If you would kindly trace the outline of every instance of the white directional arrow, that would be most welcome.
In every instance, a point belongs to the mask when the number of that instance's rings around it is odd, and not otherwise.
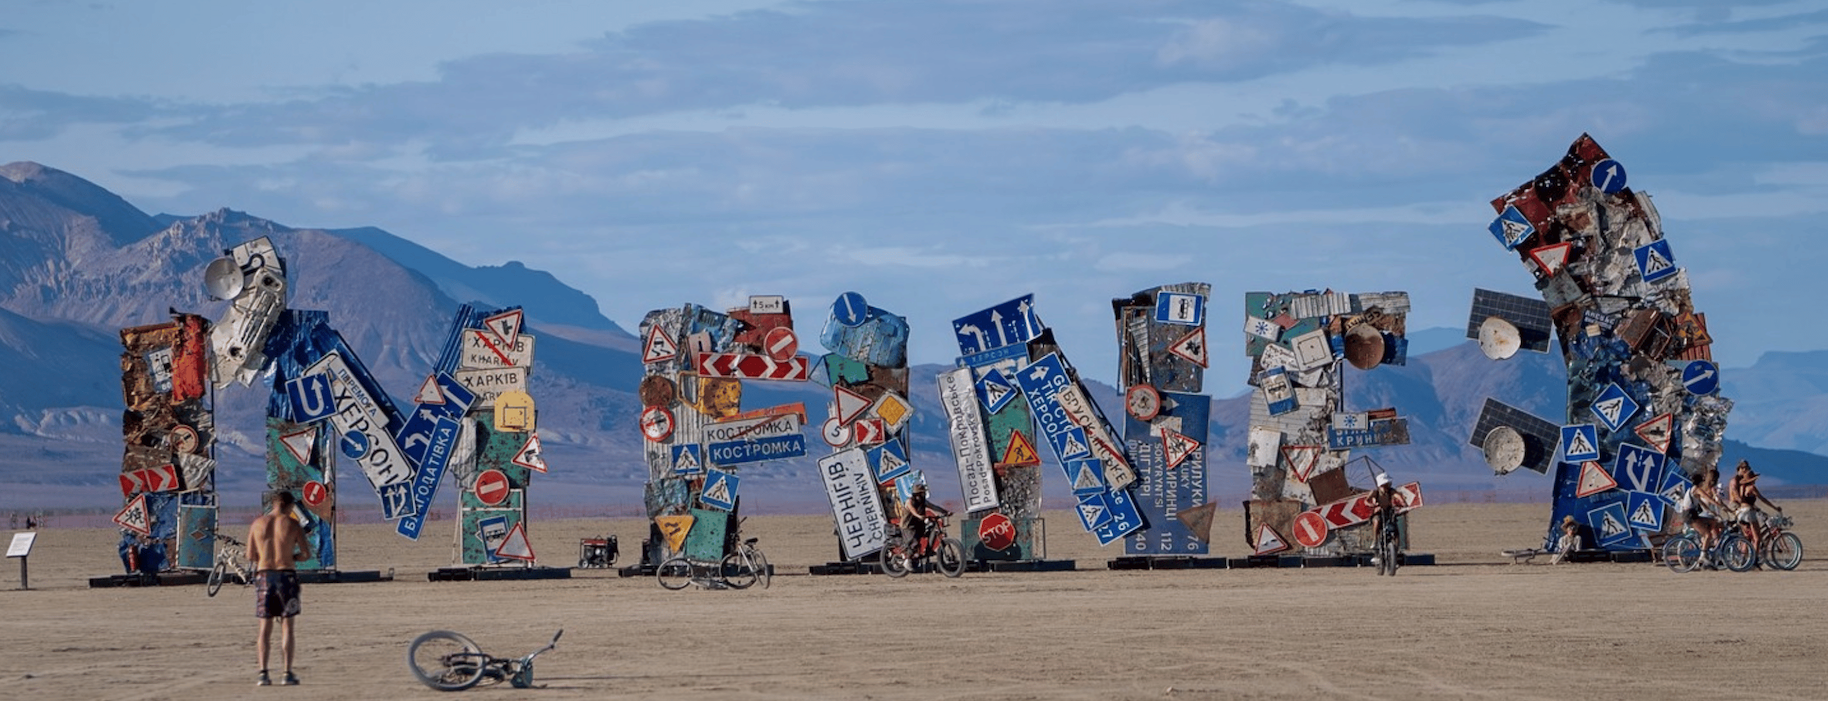
[[[999,338],[999,347],[1008,346],[1007,331],[1001,322],[1002,318],[999,310],[992,309],[990,313],[990,319],[993,327],[997,330]]]
[[[977,347],[981,350],[987,346],[987,339],[983,331],[974,325],[970,324],[964,324],[959,327],[957,334],[963,336],[969,334],[975,336],[977,343]]]
[[[1036,321],[1031,311],[1032,307],[1025,298],[1018,303],[1017,310],[1022,314],[1026,330],[1026,335],[1031,338],[1035,336],[1037,332],[1035,330]]]

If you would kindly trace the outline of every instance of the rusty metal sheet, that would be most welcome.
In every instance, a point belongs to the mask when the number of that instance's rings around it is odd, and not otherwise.
[[[1301,502],[1281,499],[1253,499],[1245,503],[1245,525],[1244,540],[1246,545],[1254,551],[1257,546],[1255,538],[1261,527],[1267,525],[1277,533],[1292,533],[1293,520],[1305,508]]]
[[[207,392],[209,367],[207,349],[211,324],[202,316],[191,314],[183,314],[176,317],[179,328],[178,338],[172,347],[171,370],[171,400],[176,403],[190,402],[204,397]]]
[[[905,318],[870,306],[868,316],[862,323],[853,326],[842,323],[834,316],[828,319],[820,337],[821,344],[828,350],[869,365],[901,369],[907,365],[907,348],[909,329]]]

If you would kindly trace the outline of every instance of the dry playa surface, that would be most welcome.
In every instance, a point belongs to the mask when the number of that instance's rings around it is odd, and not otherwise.
[[[1797,572],[1674,573],[1652,564],[1514,564],[1499,551],[1539,544],[1547,523],[1547,504],[1436,504],[1414,513],[1414,551],[1436,553],[1441,565],[1407,567],[1391,578],[1366,568],[1110,571],[1104,564],[1121,551],[1099,548],[1067,512],[1051,513],[1050,558],[1076,560],[1076,572],[1018,574],[810,576],[807,567],[836,557],[828,516],[756,516],[745,524],[780,572],[769,589],[664,591],[650,578],[622,578],[607,570],[575,570],[572,580],[429,582],[424,574],[452,561],[446,521],[413,544],[380,525],[345,527],[340,540],[344,569],[394,571],[392,582],[305,586],[297,668],[301,687],[255,689],[251,590],[231,585],[213,599],[199,586],[89,589],[86,578],[118,571],[111,530],[42,530],[29,564],[32,590],[20,590],[16,560],[0,573],[0,681],[16,699],[447,698],[413,680],[403,661],[409,640],[432,628],[462,631],[495,655],[523,655],[565,628],[559,648],[538,660],[537,689],[480,687],[461,694],[488,699],[657,698],[704,699],[1088,699],[1270,698],[1735,699],[1823,698],[1827,652],[1828,502],[1790,502],[1808,556]],[[533,547],[550,565],[573,565],[579,539],[613,532],[630,560],[647,527],[641,520],[604,519],[534,523]],[[1241,557],[1242,513],[1220,511],[1214,553]]]

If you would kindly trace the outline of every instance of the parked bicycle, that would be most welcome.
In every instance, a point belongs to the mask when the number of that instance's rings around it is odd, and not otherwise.
[[[1700,535],[1693,527],[1685,527],[1684,532],[1665,541],[1661,550],[1663,561],[1668,568],[1677,573],[1687,573],[1704,566],[1724,567],[1730,571],[1743,572],[1751,569],[1756,560],[1749,540],[1735,529],[1729,529],[1722,532],[1712,549],[1702,548]]]
[[[1793,525],[1793,519],[1781,513],[1766,519],[1758,526],[1759,538],[1759,561],[1765,565],[1780,570],[1794,570],[1801,562],[1803,555],[1803,547],[1799,537],[1786,529]]]
[[[735,588],[742,589],[758,583],[765,589],[771,585],[772,569],[757,545],[759,538],[751,537],[741,541],[722,561],[722,572],[728,582]],[[746,519],[738,520],[737,535],[740,539],[740,526]]]
[[[253,580],[254,572],[247,560],[245,544],[231,536],[216,532],[214,537],[220,543],[215,558],[215,562],[207,577],[206,584],[206,594],[210,597],[216,596],[225,581],[232,579],[238,584],[245,586]]]
[[[905,577],[911,571],[928,569],[932,565],[949,578],[959,577],[965,571],[967,564],[963,554],[962,544],[956,539],[948,537],[947,523],[943,515],[934,515],[926,536],[910,543],[900,527],[892,529],[880,556],[881,567],[884,573],[893,578]]]
[[[563,632],[561,628],[547,645],[520,658],[498,658],[482,651],[478,645],[462,634],[446,630],[435,630],[422,634],[413,640],[407,652],[407,663],[415,678],[427,686],[440,691],[459,691],[473,687],[482,682],[497,683],[506,680],[515,688],[529,688],[533,686],[534,657],[553,649]]]

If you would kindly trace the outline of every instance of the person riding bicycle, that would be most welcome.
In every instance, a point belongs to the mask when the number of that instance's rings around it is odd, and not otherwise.
[[[1746,460],[1741,460],[1736,467],[1736,475],[1728,484],[1729,497],[1737,509],[1735,516],[1737,522],[1746,526],[1745,530],[1754,552],[1759,552],[1761,536],[1760,532],[1764,519],[1764,514],[1757,507],[1757,502],[1762,501],[1776,511],[1782,514],[1782,508],[1776,505],[1763,495],[1757,484],[1758,474],[1754,471]]]
[[[1394,524],[1395,509],[1408,505],[1408,499],[1403,493],[1395,489],[1388,474],[1380,472],[1375,477],[1376,487],[1369,494],[1374,511],[1371,521],[1374,533],[1381,533],[1386,522]]]
[[[909,541],[911,548],[920,548],[928,532],[928,527],[941,517],[950,516],[952,512],[928,501],[928,490],[926,484],[916,484],[908,501],[904,506],[904,511],[901,522],[901,526]]]
[[[1700,475],[1694,484],[1687,489],[1679,504],[1682,508],[1682,516],[1686,525],[1692,528],[1699,534],[1701,547],[1704,552],[1712,552],[1723,529],[1719,515],[1725,511],[1718,497],[1718,470],[1710,467]]]

